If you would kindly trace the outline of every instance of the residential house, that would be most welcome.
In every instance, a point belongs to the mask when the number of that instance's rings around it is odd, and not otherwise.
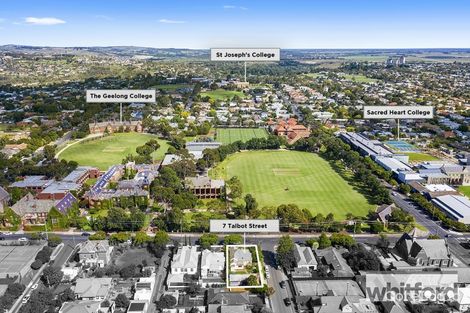
[[[82,243],[78,252],[80,262],[87,265],[93,266],[104,267],[108,265],[111,259],[111,256],[113,251],[113,247],[109,245],[108,240],[97,240],[95,241],[87,241]]]
[[[394,248],[394,251],[407,262],[419,266],[442,267],[451,267],[453,264],[453,259],[450,253],[447,243],[444,239],[418,239],[420,231],[415,229],[409,233],[404,233],[400,239],[397,242]]]
[[[147,301],[143,301],[131,300],[129,306],[127,310],[127,313],[147,313],[148,307],[148,303]]]
[[[384,204],[379,206],[378,206],[376,210],[377,218],[379,221],[385,225],[387,224],[390,217],[392,213],[396,208],[394,204]]]
[[[75,295],[78,300],[103,300],[107,298],[111,287],[112,287],[112,278],[80,278],[76,280],[76,284],[74,290]]]
[[[207,291],[207,303],[208,309],[207,313],[230,313],[234,312],[239,313],[247,313],[251,312],[251,308],[249,294],[248,292],[236,293],[229,292],[219,291],[212,288]]]
[[[115,303],[108,303],[105,301],[99,301],[91,300],[89,301],[84,301],[64,302],[59,310],[59,313],[113,313],[115,308]]]
[[[200,252],[197,251],[197,247],[193,246],[183,246],[178,248],[178,250],[176,254],[173,258],[171,265],[171,274],[188,274],[193,275],[197,274],[199,261]]]
[[[135,287],[134,300],[151,302],[153,292],[155,283],[155,274],[153,274],[149,277],[145,277],[139,278],[138,282],[135,283]]]
[[[223,252],[214,252],[207,249],[202,251],[201,264],[201,277],[203,286],[209,286],[213,287],[215,285],[224,285],[224,281],[222,277],[225,266],[225,256]]]
[[[354,273],[353,271],[342,256],[340,252],[336,248],[332,247],[329,247],[325,249],[319,249],[315,251],[318,258],[319,263],[328,266],[328,272],[335,277],[354,277]]]
[[[230,269],[233,270],[241,270],[245,269],[246,266],[252,263],[252,255],[250,251],[248,249],[244,248],[236,248],[231,256],[230,265]]]
[[[318,264],[316,259],[311,248],[306,246],[301,246],[297,244],[295,244],[294,254],[296,262],[297,268],[303,268],[316,270]]]
[[[346,312],[351,313],[377,313],[379,312],[376,307],[369,299],[356,296],[321,296],[319,304],[314,305],[313,312],[318,313],[342,313]]]

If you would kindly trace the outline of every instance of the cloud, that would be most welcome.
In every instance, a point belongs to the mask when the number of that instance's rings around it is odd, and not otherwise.
[[[105,15],[95,15],[94,17],[98,19],[106,20],[109,21],[113,20],[113,18],[109,16]]]
[[[236,9],[243,10],[248,10],[248,8],[243,6],[228,5],[224,5],[223,8],[223,9],[230,10]]]
[[[160,23],[171,24],[182,24],[186,23],[186,21],[178,20],[164,19],[160,19],[159,21]]]
[[[0,23],[2,23],[6,21],[6,19],[4,18],[0,18]]]
[[[51,17],[45,17],[41,18],[33,17],[26,17],[24,21],[26,24],[33,25],[55,25],[67,23],[65,21],[57,18]]]

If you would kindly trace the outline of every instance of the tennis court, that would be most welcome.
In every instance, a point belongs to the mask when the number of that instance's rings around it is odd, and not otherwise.
[[[421,150],[419,149],[413,145],[404,141],[400,141],[396,140],[397,141],[387,141],[386,144],[387,146],[396,151],[405,152],[418,152]]]

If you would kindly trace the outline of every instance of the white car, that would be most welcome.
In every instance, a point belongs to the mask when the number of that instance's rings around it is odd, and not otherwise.
[[[29,300],[31,295],[29,294],[30,295],[26,295],[22,300],[22,304],[26,304]]]
[[[38,288],[38,283],[34,284],[31,288],[33,290],[34,290]]]
[[[8,236],[14,234],[11,232],[3,232],[3,236],[4,235]]]
[[[22,238],[18,238],[18,241],[23,242],[27,242],[28,240],[28,238],[24,237],[20,237]]]

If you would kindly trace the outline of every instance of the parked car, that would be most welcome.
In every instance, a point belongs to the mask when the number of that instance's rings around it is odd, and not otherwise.
[[[31,288],[33,290],[34,290],[38,288],[38,283],[34,284]]]
[[[280,283],[280,287],[284,289],[287,287],[285,286],[287,286],[285,281],[281,281]]]
[[[22,237],[18,238],[18,241],[23,242],[27,242],[28,240],[29,239],[25,237]]]
[[[286,298],[285,297],[284,302],[286,306],[290,306],[292,303],[290,298]]]
[[[14,234],[11,232],[4,232],[3,235],[8,236]]]
[[[87,232],[84,232],[80,235],[82,236],[86,236],[87,237],[91,235],[91,234]]]
[[[26,295],[22,300],[22,304],[26,304],[29,300],[31,295],[29,294],[30,295]]]

